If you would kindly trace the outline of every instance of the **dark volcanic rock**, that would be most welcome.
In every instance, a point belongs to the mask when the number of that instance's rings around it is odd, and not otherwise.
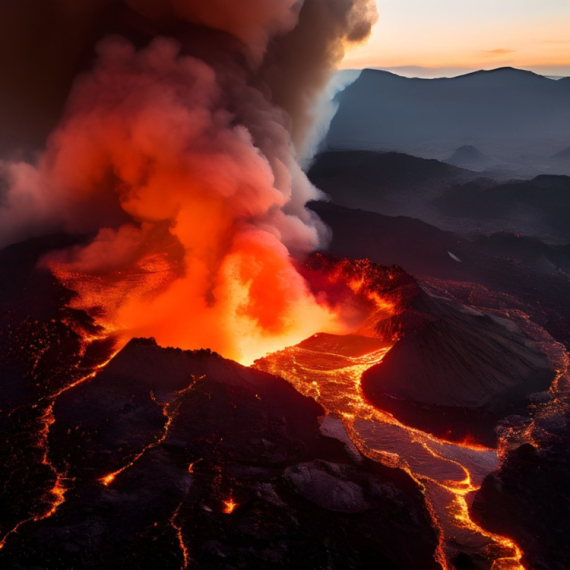
[[[500,419],[512,413],[523,413],[528,404],[527,397],[531,393],[547,389],[554,378],[547,359],[523,332],[510,322],[439,299],[433,299],[420,290],[403,312],[381,326],[400,331],[401,337],[381,363],[365,372],[362,378],[363,392],[370,401],[379,407],[389,411],[404,422],[439,435],[460,439],[469,433],[491,445],[495,443],[494,429]]]
[[[311,399],[302,396],[286,381],[233,363],[207,351],[188,352],[161,348],[151,341],[133,341],[92,380],[63,394],[56,403],[50,438],[53,462],[67,477],[69,488],[66,500],[52,517],[22,526],[0,553],[0,565],[14,569],[43,568],[182,568],[186,557],[194,568],[354,568],[421,569],[438,568],[433,556],[437,540],[419,490],[405,472],[380,466],[347,450],[345,442],[325,436],[319,427],[323,409]],[[116,477],[105,486],[102,479],[114,471]]]
[[[336,204],[351,207],[357,207],[389,214],[409,208],[410,202],[415,203],[427,197],[434,198],[434,192],[439,195],[452,185],[472,179],[474,174],[452,165],[395,152],[376,152],[360,150],[356,151],[331,151],[323,153],[317,157],[308,174],[314,184],[329,195]]]
[[[570,274],[570,248],[566,246],[552,246],[545,243],[536,238],[503,232],[487,236],[480,236],[475,242],[476,247],[481,251],[487,252],[491,255],[515,261],[538,273],[545,273],[555,275],[561,271]]]
[[[535,439],[537,447],[526,444],[508,454],[500,470],[487,477],[473,503],[472,515],[477,522],[493,532],[512,537],[523,549],[525,567],[537,570],[565,570],[570,567],[570,544],[568,540],[570,533],[570,493],[568,489],[570,478],[570,434],[568,427],[569,416],[559,421],[557,426],[550,425],[548,431],[543,430]]]
[[[348,208],[325,202],[312,202],[309,207],[318,214],[332,230],[332,238],[327,251],[339,257],[367,258],[381,265],[387,266],[398,265],[411,274],[418,276],[435,276],[454,279],[460,278],[465,272],[465,265],[470,263],[473,256],[466,246],[468,242],[464,239],[417,219],[402,216],[392,217],[372,212]],[[460,257],[461,262],[457,262],[450,256],[450,252]]]
[[[55,482],[54,474],[45,458],[41,435],[45,429],[50,397],[66,386],[89,373],[94,366],[109,356],[113,342],[96,342],[86,351],[77,330],[82,328],[91,332],[96,331],[96,327],[86,314],[65,308],[73,294],[64,288],[39,261],[49,251],[78,243],[83,238],[59,234],[30,240],[3,249],[0,254],[0,486],[3,492],[0,501],[0,537],[19,522],[49,510],[52,499],[50,492]]]

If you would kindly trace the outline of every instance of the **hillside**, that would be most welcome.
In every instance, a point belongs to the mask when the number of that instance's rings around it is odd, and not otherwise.
[[[353,151],[331,151],[319,155],[308,173],[311,180],[316,186],[330,196],[335,203],[349,207],[355,207],[390,214],[408,213],[408,209],[412,204],[434,198],[452,185],[467,182],[475,177],[474,173],[452,165],[395,152]]]
[[[465,145],[475,146],[482,153],[503,160],[515,160],[528,166],[529,162],[538,162],[567,146],[570,129],[570,81],[555,81],[533,73],[509,68],[504,68],[491,71],[481,71],[450,79],[446,78],[429,80],[404,78],[388,72],[368,69],[338,97],[339,110],[332,122],[327,142],[330,149],[347,148],[393,150],[430,157],[445,158],[458,148]]]

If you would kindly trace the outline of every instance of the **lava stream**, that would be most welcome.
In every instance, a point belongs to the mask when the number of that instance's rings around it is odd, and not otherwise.
[[[151,392],[151,397],[156,404],[161,407],[165,420],[165,424],[161,435],[153,442],[146,446],[134,456],[132,460],[119,469],[104,476],[99,480],[103,485],[108,486],[115,481],[116,477],[133,465],[150,450],[155,448],[165,441],[168,436],[170,428],[178,413],[183,397],[189,393],[195,386],[198,381],[202,380],[204,376],[198,378],[192,377],[192,381],[189,386],[176,394],[176,399],[172,402],[163,403],[158,401],[154,393]]]
[[[175,531],[178,542],[182,556],[183,563],[180,570],[185,570],[188,568],[190,561],[190,556],[188,548],[185,542],[182,530],[182,526],[177,522],[177,518],[179,514],[180,509],[183,503],[181,503],[177,508],[174,513],[170,520],[170,524],[174,531]]]
[[[51,497],[51,503],[48,509],[42,513],[30,517],[19,522],[0,539],[0,550],[4,548],[8,538],[18,532],[21,527],[32,522],[37,522],[49,518],[55,514],[59,508],[65,501],[65,497],[68,490],[68,478],[66,473],[58,469],[50,460],[49,436],[52,425],[56,422],[53,412],[55,404],[60,396],[79,385],[90,380],[114,358],[121,348],[115,347],[113,353],[102,363],[94,367],[91,372],[68,385],[46,399],[45,403],[46,407],[45,411],[40,419],[41,427],[39,431],[37,445],[42,451],[41,463],[51,470],[55,478],[55,482],[49,493]],[[89,345],[89,341],[84,341],[84,351]],[[35,406],[41,406],[44,402],[39,401]],[[92,341],[99,340],[99,337],[93,337]]]
[[[364,371],[381,362],[393,344],[376,339],[376,346],[371,346],[373,339],[355,336],[335,337],[328,335],[316,335],[300,346],[292,347],[256,362],[255,367],[285,378],[300,392],[317,400],[328,412],[341,418],[352,440],[365,456],[389,466],[402,468],[417,482],[422,490],[440,537],[440,543],[436,558],[444,569],[452,568],[451,559],[462,550],[476,555],[483,552],[494,570],[523,570],[521,550],[512,540],[486,531],[480,527],[470,518],[469,507],[473,495],[480,487],[485,476],[499,466],[498,451],[467,443],[450,443],[403,424],[392,416],[367,404],[361,391],[360,380]]]

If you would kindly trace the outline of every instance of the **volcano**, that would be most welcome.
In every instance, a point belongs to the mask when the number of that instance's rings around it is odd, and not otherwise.
[[[493,167],[498,162],[485,155],[476,148],[470,145],[465,145],[457,149],[446,161],[447,163],[467,169],[480,172]]]
[[[0,69],[2,73],[0,159],[0,568],[19,570],[187,570],[288,569],[369,570],[556,570],[569,567],[566,500],[570,327],[566,177],[547,175],[528,181],[494,181],[452,165],[393,152],[326,150],[310,165],[332,105],[323,98],[348,49],[367,39],[377,18],[375,0],[83,0],[32,0],[0,8]],[[546,115],[566,102],[561,85],[524,72],[504,70],[427,84],[366,71],[336,99],[342,103],[328,137],[335,138],[350,93],[371,101],[367,85],[381,80],[397,86],[399,104],[409,99],[406,88],[474,90],[466,100],[486,121],[450,119],[454,129],[472,125],[480,135],[497,125],[512,132],[533,93],[556,99]],[[507,97],[486,114],[480,93],[498,81],[524,105],[502,112]],[[442,157],[467,140],[457,140],[436,155]],[[533,234],[521,239],[519,222]]]
[[[5,342],[3,385],[7,399],[1,427],[9,447],[2,474],[10,501],[4,521],[0,558],[10,567],[61,564],[92,569],[119,561],[129,567],[145,567],[147,563],[179,568],[192,561],[198,567],[232,568],[235,564],[313,567],[326,561],[334,567],[373,567],[380,561],[388,568],[438,568],[447,560],[516,561],[522,556],[517,544],[470,521],[468,494],[473,494],[499,462],[496,450],[462,437],[481,417],[472,404],[485,404],[493,413],[485,417],[485,434],[512,408],[500,408],[505,388],[527,393],[534,373],[549,379],[545,358],[524,334],[503,323],[436,299],[421,289],[416,280],[397,267],[385,268],[365,260],[358,261],[315,255],[302,270],[309,283],[332,306],[350,292],[354,312],[368,306],[367,316],[350,335],[318,334],[245,368],[208,350],[188,351],[161,348],[152,340],[132,340],[117,354],[112,342],[99,339],[97,328],[84,312],[68,309],[70,295],[37,260],[50,248],[70,244],[69,236],[55,236],[47,240],[32,240],[3,251],[2,262],[13,278],[2,283]],[[370,391],[386,366],[405,356],[437,381],[419,391],[430,396],[431,413],[410,422],[406,412],[394,411]],[[399,399],[415,409],[414,378],[398,377]],[[438,420],[440,404],[477,418],[472,421]],[[473,364],[496,374],[474,391]],[[438,330],[429,353],[417,352],[418,337],[431,335]],[[461,349],[465,362],[446,369],[450,351]],[[507,357],[509,367],[518,367],[507,383],[501,371]],[[464,376],[463,383],[449,387],[449,375]],[[406,544],[422,536],[413,552]],[[489,351],[489,337],[499,348]],[[451,438],[444,427],[456,429]],[[14,479],[16,470],[27,476]]]

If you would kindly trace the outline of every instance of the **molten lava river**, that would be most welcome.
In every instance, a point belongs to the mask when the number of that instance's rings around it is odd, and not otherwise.
[[[493,570],[522,569],[520,548],[512,540],[485,531],[470,519],[469,510],[471,499],[479,488],[485,476],[500,466],[497,451],[482,446],[447,442],[402,424],[392,416],[366,403],[360,388],[361,375],[368,369],[381,362],[393,344],[380,339],[351,335],[344,336],[316,335],[301,345],[287,349],[256,362],[255,367],[288,379],[302,394],[315,398],[331,415],[341,418],[351,439],[362,453],[371,459],[406,471],[421,487],[440,537],[438,561],[444,569],[452,567],[448,562],[458,550],[476,553],[485,552]]]

